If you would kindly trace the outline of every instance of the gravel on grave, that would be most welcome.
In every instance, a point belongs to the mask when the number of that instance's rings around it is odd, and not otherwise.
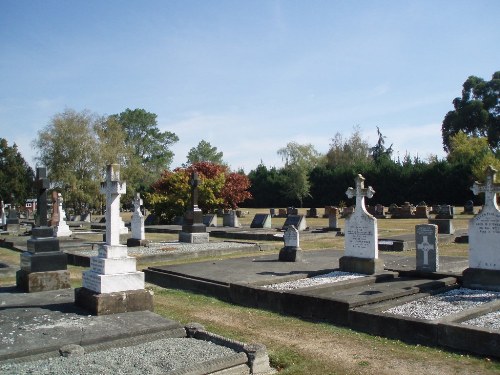
[[[0,364],[0,374],[50,374],[54,375],[63,374],[78,374],[82,375],[91,374],[127,374],[132,375],[155,374],[163,374],[195,364],[225,357],[237,353],[231,349],[223,346],[219,346],[207,341],[188,338],[168,338],[127,347],[109,349],[90,353],[79,356],[59,357],[29,362]]]
[[[283,290],[281,291],[293,290],[318,285],[338,282],[357,278],[364,277],[365,275],[354,273],[339,271],[334,271],[329,273],[321,275],[314,276],[309,278],[301,279],[293,281],[289,281],[280,283],[270,284],[262,287],[275,290]]]
[[[197,244],[174,242],[161,242],[151,243],[147,246],[143,247],[129,247],[128,250],[129,255],[134,255],[141,256],[148,255],[186,253],[194,251],[200,251],[218,249],[239,248],[255,246],[253,243],[231,242],[226,241],[224,242],[213,242]],[[80,255],[92,257],[98,255],[98,250],[96,248],[91,250],[78,250],[73,252]]]
[[[494,330],[500,330],[500,311],[496,311],[462,322],[463,325],[467,325],[472,326]]]
[[[463,288],[458,288],[436,295],[422,298],[397,306],[391,308],[382,312],[428,320],[438,319],[445,316],[457,313],[466,309],[475,307],[480,305],[500,298],[500,292],[489,291]]]

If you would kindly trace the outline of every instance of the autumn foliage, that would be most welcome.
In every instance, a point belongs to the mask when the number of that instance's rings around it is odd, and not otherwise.
[[[189,181],[192,172],[197,171],[200,181],[198,187],[199,194],[198,205],[204,213],[213,212],[218,209],[236,209],[241,202],[252,197],[249,191],[250,181],[247,176],[229,171],[227,166],[206,162],[197,162],[186,168],[177,168],[172,171],[165,170],[159,180],[152,185],[153,192],[146,197],[152,206],[154,212],[159,218],[161,222],[170,222],[174,216],[182,215],[190,202],[191,192]]]

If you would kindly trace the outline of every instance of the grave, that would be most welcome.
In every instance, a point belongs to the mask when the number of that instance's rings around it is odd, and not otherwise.
[[[303,215],[289,215],[286,219],[284,225],[283,224],[282,230],[286,230],[289,226],[293,225],[297,230],[302,231],[307,229],[307,225],[305,216]]]
[[[333,211],[335,211],[336,214],[338,214],[338,208],[334,206],[325,206],[324,211],[323,219],[324,218],[328,218]]]
[[[317,212],[317,208],[312,208],[306,211],[306,217],[309,218],[317,218],[319,217]]]
[[[11,194],[11,202],[9,210],[9,213],[7,217],[5,226],[5,230],[9,232],[16,232],[16,233],[20,231],[20,223],[17,211],[15,205],[15,198],[13,194]]]
[[[223,226],[226,227],[241,227],[237,214],[235,210],[229,210],[226,212],[224,212],[223,217]]]
[[[284,247],[280,249],[279,256],[279,261],[290,262],[295,262],[302,261],[302,250],[300,247],[299,236],[299,232],[293,225],[289,225],[284,234]]]
[[[20,269],[16,274],[16,284],[18,288],[28,293],[54,290],[70,288],[70,274],[67,270],[67,255],[60,250],[59,241],[54,235],[54,229],[48,226],[47,213],[47,190],[50,185],[49,181],[46,177],[46,168],[38,167],[36,173],[35,187],[37,190],[37,202],[39,222],[39,226],[32,229],[32,237],[27,240],[27,251],[22,253],[20,257]]]
[[[141,206],[143,205],[143,201],[141,197],[140,198],[140,193],[136,193],[133,201],[134,209],[131,221],[131,231],[132,233],[131,238],[127,239],[127,247],[141,246],[145,246],[150,242],[145,239],[144,217],[141,211]]]
[[[350,207],[346,207],[342,208],[341,215],[342,218],[345,218],[354,213],[355,207],[353,206],[348,206]]]
[[[439,269],[438,237],[438,229],[436,225],[428,224],[415,225],[416,260],[416,269],[420,271],[437,272]]]
[[[500,237],[500,213],[498,208],[496,195],[500,190],[500,184],[495,183],[495,176],[497,171],[490,165],[487,170],[486,182],[484,184],[476,181],[471,189],[476,196],[480,193],[485,193],[484,204],[481,210],[469,223],[469,268],[463,271],[463,282],[465,287],[494,290],[500,292],[500,253],[499,249]]]
[[[294,207],[287,207],[286,212],[286,214],[287,216],[292,215],[298,215],[298,209]]]
[[[82,277],[82,288],[75,289],[75,305],[85,309],[96,315],[105,315],[132,311],[153,310],[153,298],[151,293],[144,289],[144,273],[136,270],[136,259],[127,255],[127,246],[121,245],[119,241],[120,231],[120,196],[126,192],[126,183],[120,181],[120,165],[111,163],[107,168],[106,181],[101,184],[101,194],[106,195],[106,244],[99,246],[98,255],[90,259],[90,270],[83,272]]]
[[[404,202],[403,206],[399,207],[392,207],[391,214],[391,218],[396,219],[403,219],[414,218],[415,216],[415,207],[411,204],[408,202]]]
[[[0,221],[1,229],[3,230],[6,224],[6,221],[5,208],[3,200],[1,200],[0,203]]]
[[[274,208],[270,208],[270,213],[271,217],[277,216],[276,215],[276,209]]]
[[[206,231],[206,227],[203,223],[203,212],[198,206],[198,191],[199,179],[197,173],[193,171],[189,183],[191,187],[191,202],[190,206],[186,211],[184,215],[184,222],[182,226],[182,230],[179,234],[179,242],[194,243],[209,243],[209,235]]]
[[[53,227],[57,225],[59,221],[59,211],[58,196],[58,192],[54,190],[51,195],[52,201],[52,210],[51,217],[49,221],[48,225]]]
[[[453,219],[454,215],[454,211],[453,206],[449,205],[439,205],[436,212],[435,219]]]
[[[450,219],[428,219],[428,223],[430,224],[437,225],[438,227],[438,233],[441,234],[450,234],[450,235],[455,233],[455,231],[452,220]]]
[[[475,214],[474,207],[474,202],[472,200],[468,200],[465,204],[463,214]]]
[[[366,211],[364,197],[372,198],[375,192],[371,186],[364,188],[364,177],[359,173],[355,180],[356,184],[355,188],[350,187],[346,192],[348,198],[356,197],[356,207],[353,214],[346,218],[345,229],[345,249],[344,256],[339,259],[340,270],[348,272],[353,272],[365,274],[372,274],[383,271],[384,267],[383,263],[378,257],[378,242],[377,219],[375,218]]]
[[[66,221],[66,215],[65,211],[63,207],[63,199],[61,193],[57,193],[57,221],[55,224],[54,233],[55,237],[68,237],[72,235],[72,232],[69,227]],[[55,222],[54,215],[52,215],[51,222]]]
[[[338,208],[331,206],[326,206],[329,207],[328,212],[328,227],[322,229],[325,231],[333,231],[340,232],[341,228],[338,225]],[[326,212],[326,207],[325,210]]]
[[[207,215],[203,215],[203,224],[207,227],[217,227],[217,215],[215,214],[205,214]]]
[[[278,211],[278,217],[286,217],[287,215],[287,210],[283,208],[279,208]]]
[[[250,228],[271,228],[272,226],[272,219],[270,214],[255,214],[255,215],[251,223]]]
[[[415,212],[415,218],[424,218],[428,219],[429,217],[429,210],[424,201],[423,203],[425,204],[420,204],[416,207]]]

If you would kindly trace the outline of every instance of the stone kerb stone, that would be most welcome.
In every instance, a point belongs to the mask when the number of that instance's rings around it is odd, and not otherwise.
[[[378,238],[377,219],[368,213],[366,210],[364,199],[365,197],[372,198],[375,192],[371,186],[364,188],[364,177],[359,173],[355,180],[356,184],[355,188],[350,187],[346,192],[348,198],[356,198],[356,206],[354,212],[346,218],[345,229],[345,251],[344,256],[339,259],[340,270],[348,272],[356,272],[366,274],[372,274],[383,270],[383,264],[378,258]]]
[[[287,228],[284,234],[284,247],[280,250],[279,255],[279,261],[293,262],[302,261],[302,251],[300,247],[299,234],[298,230],[295,226],[291,225],[287,227]]]
[[[416,260],[416,269],[422,271],[435,272],[439,270],[438,236],[438,230],[437,225],[427,224],[415,225]]]

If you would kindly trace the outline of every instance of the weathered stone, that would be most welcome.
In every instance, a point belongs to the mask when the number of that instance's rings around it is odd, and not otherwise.
[[[59,350],[59,352],[62,357],[73,357],[82,356],[85,354],[85,350],[82,346],[75,344],[70,344],[62,346]]]
[[[18,288],[27,293],[47,291],[53,290],[66,289],[71,288],[70,279],[70,271],[65,270],[38,272],[28,272],[20,269],[16,274],[16,284]]]
[[[153,301],[153,293],[147,289],[131,290],[109,293],[97,293],[86,288],[77,288],[75,291],[75,304],[89,311],[95,315],[107,315],[112,314],[147,310],[152,311],[154,310]]]

